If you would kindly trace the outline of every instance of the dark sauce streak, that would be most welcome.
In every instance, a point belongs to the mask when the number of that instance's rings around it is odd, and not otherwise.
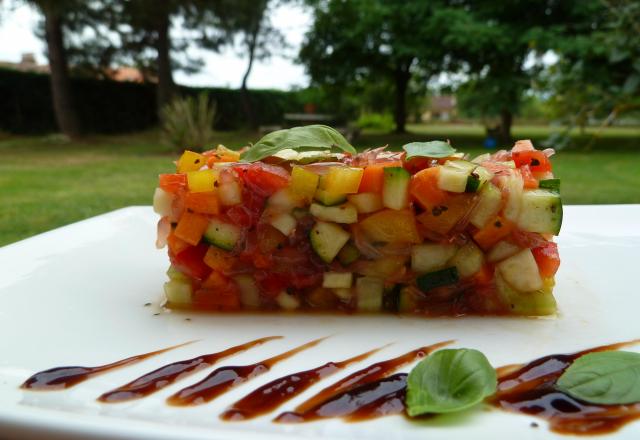
[[[511,366],[498,369],[499,377],[498,392],[489,401],[495,406],[513,412],[536,416],[548,421],[550,429],[556,433],[578,435],[591,435],[615,432],[626,424],[640,417],[640,404],[618,405],[608,405],[592,404],[580,401],[556,389],[555,385],[557,380],[573,361],[585,354],[593,352],[614,350],[638,343],[640,340],[602,346],[572,354],[561,354],[546,356],[522,366]]]
[[[218,368],[202,380],[188,387],[184,388],[167,398],[167,404],[175,406],[192,406],[207,403],[232,388],[269,371],[273,365],[315,345],[316,345],[326,338],[320,338],[297,347],[293,349],[257,363],[243,366],[230,366]]]
[[[272,340],[283,338],[280,336],[272,336],[258,339],[214,353],[202,355],[191,359],[176,362],[166,365],[148,373],[122,386],[101,395],[97,400],[104,403],[115,403],[142,398],[158,391],[191,374],[213,365],[219,361],[225,358]]]
[[[118,368],[139,362],[148,358],[191,343],[195,341],[190,341],[185,343],[143,354],[130,357],[105,365],[94,367],[72,366],[53,368],[36,373],[25,381],[19,388],[25,389],[42,391],[43,390],[60,390],[72,387],[96,375]]]
[[[328,362],[316,368],[284,376],[274,380],[260,387],[235,403],[219,417],[224,420],[233,421],[248,420],[264,414],[273,410],[292,398],[298,395],[319,381],[354,363],[364,360],[382,348],[378,348],[339,362]]]
[[[352,374],[329,386],[299,405],[291,412],[285,412],[276,417],[273,421],[284,423],[298,423],[328,417],[344,417],[350,414],[349,420],[361,420],[389,414],[395,414],[404,410],[404,391],[397,389],[389,390],[387,382],[397,385],[399,375],[387,378],[387,376],[403,366],[425,356],[434,351],[453,342],[446,341],[433,345],[420,348],[391,359],[373,364]]]

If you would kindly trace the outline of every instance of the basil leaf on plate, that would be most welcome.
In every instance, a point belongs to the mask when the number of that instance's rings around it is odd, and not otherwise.
[[[416,157],[441,158],[448,157],[456,153],[456,150],[448,142],[442,141],[430,141],[428,142],[414,142],[404,145],[403,148],[406,153],[406,160]]]
[[[626,404],[640,402],[640,353],[620,351],[607,351],[586,354],[577,359],[559,378],[556,385],[559,389],[576,398],[587,402],[599,404]]]
[[[480,402],[486,397],[494,393],[497,387],[497,377],[496,372],[482,353],[472,349],[445,349],[428,356],[412,369],[408,377],[406,404],[408,413],[411,417],[427,413],[448,413],[462,410],[470,407]]]
[[[254,162],[273,155],[282,150],[289,149],[293,150],[304,149],[327,149],[336,148],[351,154],[356,154],[356,150],[349,143],[337,130],[325,125],[309,125],[280,130],[269,133],[263,137],[247,151],[243,153],[241,159],[246,162]]]

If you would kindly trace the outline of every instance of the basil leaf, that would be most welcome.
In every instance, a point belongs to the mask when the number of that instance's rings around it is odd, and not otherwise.
[[[576,398],[587,402],[599,404],[626,404],[640,402],[640,353],[619,351],[605,351],[586,354],[577,359],[559,378],[556,385],[559,389]]]
[[[273,155],[281,150],[290,149],[294,150],[307,148],[310,149],[324,149],[337,148],[345,152],[352,154],[357,154],[356,150],[349,143],[338,131],[328,126],[322,125],[309,125],[280,130],[272,132],[264,136],[254,145],[242,155],[241,159],[246,162],[254,162]]]
[[[403,148],[406,153],[405,159],[408,160],[414,157],[443,158],[451,156],[456,153],[457,150],[452,147],[448,142],[440,141],[431,141],[429,142],[414,142],[404,145]]]
[[[408,415],[413,416],[428,413],[446,413],[458,411],[468,408],[480,402],[486,397],[494,393],[497,387],[497,377],[496,372],[482,353],[472,349],[446,349],[437,351],[420,362],[410,373],[408,377],[406,402]]]

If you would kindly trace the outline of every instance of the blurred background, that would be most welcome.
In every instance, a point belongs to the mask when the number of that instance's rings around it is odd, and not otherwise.
[[[636,0],[83,0],[0,0],[0,245],[123,206],[149,203],[159,173],[173,171],[172,161],[183,148],[199,150],[221,143],[236,149],[258,140],[266,131],[316,122],[336,126],[359,148],[387,145],[396,150],[409,141],[449,138],[456,148],[476,154],[509,147],[514,139],[531,138],[538,147],[555,147],[554,165],[566,204],[640,203],[640,3]]]

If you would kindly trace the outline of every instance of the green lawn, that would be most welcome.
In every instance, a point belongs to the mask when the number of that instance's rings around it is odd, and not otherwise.
[[[3,208],[0,212],[0,246],[50,229],[128,205],[149,204],[158,173],[171,171],[177,153],[161,142],[159,132],[153,131],[123,136],[92,136],[80,142],[64,143],[57,136],[39,137],[12,137],[0,140],[0,190]],[[565,203],[581,204],[594,203],[640,203],[640,129],[608,129],[598,139],[593,152],[569,151],[559,153],[554,159],[556,174],[563,179],[562,193]],[[449,138],[457,146],[473,153],[481,153],[482,128],[478,126],[422,126],[408,126],[412,134],[398,136],[367,131],[355,144],[359,147],[389,144],[397,148],[407,141]],[[219,142],[231,147],[239,147],[257,139],[256,134],[244,132],[220,132]],[[514,131],[517,137],[543,139],[549,133],[545,127],[517,127]],[[632,149],[638,143],[638,150]]]

